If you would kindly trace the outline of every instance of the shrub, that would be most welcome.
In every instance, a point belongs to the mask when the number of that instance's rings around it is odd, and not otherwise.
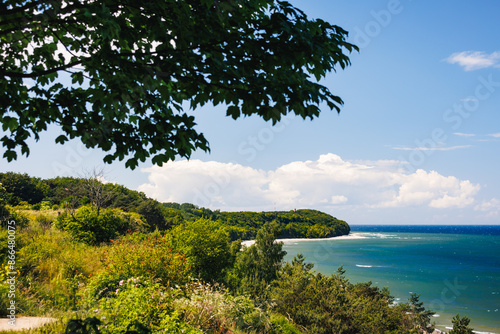
[[[104,263],[104,269],[90,282],[89,299],[99,299],[110,294],[118,281],[131,277],[139,276],[152,279],[158,279],[163,285],[168,286],[182,285],[188,280],[189,274],[189,266],[184,255],[174,251],[170,245],[164,237],[159,237],[145,236],[139,233],[135,233],[115,241],[109,248],[103,251]]]
[[[260,333],[300,333],[296,327],[284,316],[269,313],[258,307],[256,307],[254,301],[247,296],[233,296],[218,285],[213,286],[195,281],[189,288],[186,297],[175,300],[174,303],[176,310],[179,311],[185,321],[204,332],[213,333],[255,332]]]
[[[188,262],[191,265],[193,274],[206,281],[221,281],[225,274],[225,270],[232,264],[232,257],[230,251],[229,237],[227,232],[216,222],[204,219],[200,219],[193,222],[188,222],[174,228],[169,235],[172,242],[173,247],[177,249],[186,255]]]
[[[264,225],[258,232],[255,244],[236,254],[234,266],[228,273],[227,278],[227,284],[232,290],[241,293],[248,293],[253,297],[262,300],[266,299],[266,295],[269,291],[268,287],[272,282],[278,278],[278,271],[282,265],[283,259],[286,253],[283,249],[283,242],[275,242],[276,238],[280,231],[277,224],[273,223]]]
[[[276,314],[271,314],[270,319],[269,319],[271,326],[271,331],[269,332],[279,334],[277,333],[288,334],[299,334],[301,333],[296,327],[289,319],[282,315]]]
[[[470,334],[475,333],[473,329],[469,327],[470,320],[467,316],[463,316],[461,319],[459,314],[457,314],[457,315],[453,317],[452,324],[453,322],[453,327],[451,331],[448,333],[453,334]]]
[[[234,329],[253,329],[262,332],[269,328],[269,322],[264,312],[255,306],[253,301],[247,297],[243,296],[233,296],[227,293],[223,290],[206,284],[196,283],[191,291],[186,298],[182,298],[175,301],[175,308],[182,314],[183,319],[204,332],[215,333],[229,333],[234,331]]]
[[[149,329],[154,333],[159,332],[200,333],[180,319],[179,314],[173,310],[172,305],[173,299],[177,297],[179,291],[166,288],[160,284],[155,283],[151,280],[145,279],[138,277],[131,277],[127,279],[119,281],[115,286],[114,293],[107,298],[100,299],[95,306],[94,312],[96,317],[101,320],[100,333],[123,333],[136,327],[145,327]]]
[[[289,316],[299,325],[305,327],[309,333],[386,333],[403,332],[400,310],[395,307],[391,307],[392,299],[389,294],[388,290],[380,290],[369,283],[351,284],[343,275],[344,271],[340,267],[337,274],[327,277],[320,274],[311,273],[312,265],[305,263],[303,257],[299,256],[290,264],[285,265],[273,291],[273,295],[276,301],[275,310],[281,314]],[[408,328],[407,332],[411,332],[412,328]]]
[[[10,209],[5,208],[3,212],[3,217],[0,221],[1,226],[4,227],[7,225],[7,220],[13,220],[17,223],[15,225],[17,229],[25,227],[28,225],[29,221],[28,217],[25,214],[18,212],[14,209]],[[0,209],[1,211],[1,206]]]
[[[126,215],[122,211],[115,209],[107,209],[103,210],[99,213],[91,206],[83,206],[77,210],[74,214],[65,213],[58,218],[56,223],[56,227],[68,231],[75,240],[91,245],[97,245],[104,242],[108,242],[121,234],[125,234],[131,227],[131,220],[124,218]]]
[[[38,226],[44,227],[42,228],[47,228],[51,226],[54,220],[53,218],[47,216],[42,214],[43,215],[37,215],[34,220],[36,220],[34,221],[40,225]]]
[[[8,279],[7,272],[9,271],[7,266],[1,265],[0,268],[0,297],[1,295],[0,302],[0,317],[4,317],[8,315],[8,311],[7,309],[10,305],[10,299],[8,298],[9,290],[9,284],[7,284],[6,280]]]
[[[26,201],[21,201],[15,206],[20,209],[24,209],[26,210],[30,209],[30,206],[28,202]]]
[[[100,266],[97,249],[81,243],[76,243],[72,241],[71,237],[68,233],[52,229],[48,229],[38,234],[34,231],[27,229],[21,233],[21,239],[28,239],[29,243],[19,248],[16,264],[21,272],[21,284],[25,294],[33,297],[33,307],[31,311],[35,313],[43,312],[43,308],[55,308],[64,309],[73,308],[78,304],[77,291]],[[25,308],[30,306],[24,304]]]

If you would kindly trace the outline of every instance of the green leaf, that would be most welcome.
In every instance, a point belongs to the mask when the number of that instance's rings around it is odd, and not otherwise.
[[[55,142],[61,144],[65,144],[63,143],[69,140],[65,135],[62,135],[58,136],[55,140]]]
[[[234,119],[238,119],[236,118],[240,117],[240,108],[237,106],[229,106],[226,113],[227,116],[231,116]]]

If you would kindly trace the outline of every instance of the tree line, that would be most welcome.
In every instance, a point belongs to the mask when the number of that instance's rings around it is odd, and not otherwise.
[[[59,226],[79,224],[78,228],[85,230],[85,234],[99,234],[90,238],[98,242],[106,241],[111,236],[137,230],[143,231],[168,230],[184,222],[203,218],[216,221],[225,226],[232,240],[242,239],[243,240],[255,238],[259,229],[267,223],[276,222],[280,228],[279,238],[323,238],[349,234],[350,229],[347,223],[328,214],[315,210],[304,209],[276,212],[223,212],[200,207],[189,203],[163,203],[147,197],[144,193],[132,190],[117,184],[103,183],[99,172],[88,176],[79,178],[69,177],[60,177],[49,179],[43,179],[19,173],[0,173],[0,182],[4,188],[2,197],[5,204],[38,210],[43,209],[53,209],[62,211]],[[105,228],[109,226],[108,231],[96,232]],[[87,217],[82,220],[76,217]]]

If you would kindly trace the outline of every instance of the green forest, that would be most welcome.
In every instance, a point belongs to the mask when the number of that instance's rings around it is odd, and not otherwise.
[[[228,233],[232,241],[255,239],[258,230],[268,223],[275,222],[280,228],[279,238],[321,238],[347,235],[351,230],[346,222],[319,211],[313,210],[296,210],[285,212],[225,212],[215,211],[188,203],[161,203],[148,197],[143,193],[128,189],[120,185],[110,183],[102,184],[96,177],[80,178],[65,177],[44,180],[24,174],[8,173],[0,173],[0,181],[3,185],[3,199],[5,204],[18,208],[34,210],[55,210],[59,215],[55,226],[68,230],[76,239],[92,238],[92,242],[87,242],[95,245],[131,231],[151,232],[156,231],[165,231],[181,224],[203,218],[218,222]],[[79,225],[75,217],[82,217],[91,213],[91,206],[95,209],[98,216],[105,217],[118,216],[123,219],[107,223],[99,223],[100,227]],[[110,229],[105,228],[109,225]]]
[[[104,184],[96,178],[60,178],[44,180],[24,174],[0,173],[0,206],[3,227],[0,233],[1,294],[0,316],[8,316],[9,280],[16,279],[15,300],[16,314],[55,317],[57,321],[37,329],[37,333],[340,333],[432,333],[432,311],[426,309],[416,293],[405,303],[395,303],[388,289],[373,286],[371,282],[354,284],[348,281],[341,266],[335,275],[327,276],[314,272],[314,265],[298,253],[291,262],[284,262],[283,243],[274,241],[281,237],[321,237],[348,234],[348,223],[316,210],[295,210],[287,212],[218,212],[190,204],[160,203],[140,193],[115,184]],[[251,238],[257,241],[249,247],[241,246],[241,238]],[[9,255],[9,249],[15,249],[15,262]]]

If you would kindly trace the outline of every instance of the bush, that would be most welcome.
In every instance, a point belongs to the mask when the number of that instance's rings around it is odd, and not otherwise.
[[[280,232],[279,226],[275,223],[265,225],[258,231],[255,244],[236,254],[235,262],[233,267],[228,273],[227,278],[227,282],[230,288],[234,291],[245,294],[250,294],[251,296],[260,300],[265,300],[269,291],[268,287],[272,282],[278,278],[278,272],[282,264],[286,251],[283,251],[283,242],[275,242],[277,236]]]
[[[86,206],[79,208],[73,215],[66,212],[57,219],[56,227],[68,231],[75,240],[91,245],[97,245],[104,242],[108,242],[122,234],[124,234],[132,227],[131,220],[126,218],[128,215],[117,209],[107,209],[103,210],[99,213],[91,206]]]
[[[227,232],[216,222],[204,219],[200,219],[193,222],[188,222],[174,228],[169,235],[172,242],[173,247],[186,255],[189,264],[191,265],[193,274],[206,281],[220,281],[224,278],[226,269],[232,264],[232,258],[230,250],[229,237]]]
[[[173,299],[178,297],[179,290],[168,289],[162,285],[151,280],[140,277],[130,277],[127,279],[121,280],[113,286],[113,292],[106,297],[93,301],[91,313],[95,316],[84,321],[79,321],[80,325],[90,321],[99,326],[99,331],[96,333],[123,333],[131,331],[142,333],[200,333],[181,320],[177,312],[174,311],[172,305]]]
[[[51,226],[54,220],[53,218],[47,216],[42,214],[43,215],[37,215],[35,218],[35,222],[39,224],[42,228],[47,228]]]
[[[119,281],[116,285],[113,294],[106,298],[99,300],[95,306],[94,312],[96,317],[101,320],[100,329],[102,333],[123,333],[129,330],[138,329],[135,327],[146,327],[154,333],[159,332],[200,333],[181,320],[178,313],[173,310],[172,305],[173,300],[178,294],[178,290],[167,289],[163,286],[150,280],[137,277],[131,277],[127,279]]]
[[[289,319],[282,315],[276,314],[271,314],[271,316],[269,320],[271,324],[271,332],[276,334],[280,333],[285,334],[299,334],[301,333],[296,327]]]
[[[255,306],[253,301],[247,297],[243,296],[233,296],[227,293],[223,289],[214,288],[209,285],[196,283],[193,288],[186,298],[179,299],[175,301],[176,308],[182,315],[183,319],[204,332],[215,333],[230,333],[237,329],[243,330],[250,328],[259,332],[263,332],[269,328],[269,322],[264,312]]]
[[[256,307],[254,301],[247,296],[233,296],[217,285],[213,286],[196,282],[189,287],[186,297],[174,301],[175,308],[182,315],[182,319],[204,332],[213,333],[257,332],[258,333],[300,333],[290,321],[284,316],[269,313],[258,307]]]
[[[461,319],[459,314],[458,314],[452,319],[453,326],[452,330],[448,333],[453,334],[470,334],[475,333],[473,329],[469,327],[470,320],[467,316],[463,316]]]
[[[0,181],[6,190],[8,204],[15,205],[22,201],[26,203],[35,204],[40,202],[44,198],[47,191],[47,187],[39,178],[31,177],[27,174],[21,174],[10,172],[0,173]]]
[[[21,239],[28,238],[29,243],[19,248],[16,264],[21,272],[20,290],[33,297],[32,306],[24,305],[25,309],[31,307],[30,311],[34,313],[43,313],[44,309],[51,308],[64,309],[73,308],[78,304],[77,291],[100,266],[97,249],[84,244],[73,242],[70,235],[66,232],[51,229],[47,229],[39,234],[27,230],[21,233]]]
[[[3,219],[0,219],[0,223],[1,227],[5,228],[6,225],[7,227],[7,220],[14,221],[15,221],[16,230],[18,230],[21,228],[28,226],[29,220],[27,216],[25,214],[18,212],[14,209],[10,209],[4,208],[3,215]],[[0,212],[2,209],[0,205],[0,207]]]
[[[4,317],[7,316],[9,311],[7,309],[10,305],[10,298],[8,298],[9,291],[10,287],[8,283],[6,281],[9,277],[7,276],[7,272],[9,271],[7,266],[2,265],[1,261],[0,264],[0,297],[1,295],[0,302],[0,317]],[[1,241],[3,241],[2,238],[0,238]]]
[[[343,276],[344,271],[340,268],[337,274],[327,277],[320,274],[311,273],[312,265],[305,263],[303,256],[295,257],[293,262],[284,266],[272,294],[276,301],[275,310],[281,314],[289,316],[299,325],[305,328],[311,333],[389,333],[412,332],[413,326],[404,331],[401,315],[406,313],[391,305],[392,298],[387,290],[380,290],[376,287],[371,286],[371,282],[353,285]]]
[[[108,295],[114,291],[113,287],[121,280],[131,277],[141,276],[150,279],[158,279],[163,285],[168,286],[182,285],[189,279],[189,266],[184,255],[174,251],[170,245],[164,237],[159,237],[145,236],[139,233],[135,233],[115,241],[108,249],[103,251],[104,261],[104,268],[90,283],[88,299],[99,299]]]

